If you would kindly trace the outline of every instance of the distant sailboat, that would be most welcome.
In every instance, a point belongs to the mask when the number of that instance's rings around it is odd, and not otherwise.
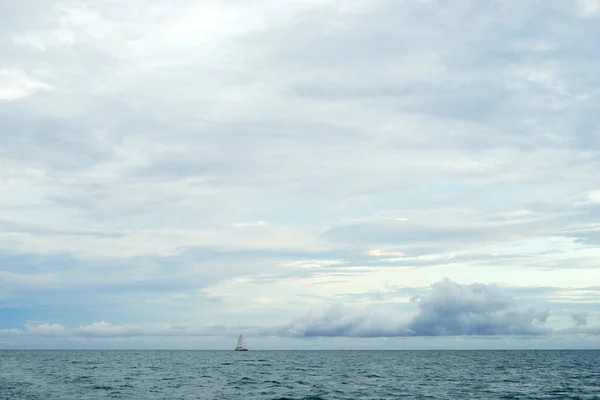
[[[242,335],[240,335],[237,342],[237,347],[236,345],[235,351],[248,351],[248,350],[245,346]]]

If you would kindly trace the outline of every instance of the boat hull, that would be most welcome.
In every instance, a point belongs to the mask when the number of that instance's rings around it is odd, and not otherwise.
[[[249,350],[244,348],[242,349],[237,349],[236,347],[235,351],[247,351]]]

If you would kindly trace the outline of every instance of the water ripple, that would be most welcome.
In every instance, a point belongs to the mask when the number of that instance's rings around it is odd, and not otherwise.
[[[599,351],[401,351],[394,352],[342,351],[293,352],[253,351],[240,355],[233,352],[183,351],[0,351],[0,400],[104,399],[109,398],[138,400],[189,399],[268,399],[309,400],[382,399],[525,399],[536,400],[567,399],[600,400],[600,371],[598,367]]]

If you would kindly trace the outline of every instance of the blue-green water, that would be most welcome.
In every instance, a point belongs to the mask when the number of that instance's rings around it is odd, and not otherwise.
[[[285,351],[251,351],[242,353],[230,351],[0,351],[0,400],[101,399],[314,399],[600,399],[600,351]]]

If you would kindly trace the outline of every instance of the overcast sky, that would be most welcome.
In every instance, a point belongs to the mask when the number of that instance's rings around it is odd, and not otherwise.
[[[0,2],[0,348],[232,348],[241,332],[250,348],[495,348],[598,347],[600,340],[600,24],[600,0],[220,0],[208,1],[180,0],[25,0]]]

